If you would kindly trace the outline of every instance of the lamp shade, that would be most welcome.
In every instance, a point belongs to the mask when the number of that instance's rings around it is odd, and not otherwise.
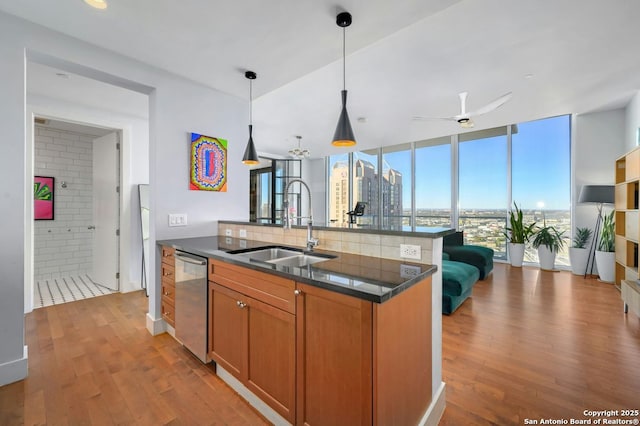
[[[243,157],[242,162],[247,165],[251,165],[258,164],[259,160],[252,137],[252,125],[249,125],[249,138]]]
[[[342,97],[342,109],[339,118],[337,126],[334,134],[332,144],[335,146],[352,146],[356,144],[355,138],[349,118],[348,113],[346,107],[347,93],[346,89],[341,91]]]
[[[584,185],[581,190],[578,202],[581,203],[592,203],[613,204],[615,200],[615,189],[613,185]]]

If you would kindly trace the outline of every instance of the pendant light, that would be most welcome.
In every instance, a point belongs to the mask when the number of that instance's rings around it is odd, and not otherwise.
[[[355,145],[356,143],[352,128],[349,119],[346,107],[347,94],[346,85],[346,45],[345,41],[346,35],[346,29],[352,22],[351,14],[347,12],[342,12],[337,15],[336,20],[337,25],[343,29],[343,89],[341,93],[342,103],[342,108],[334,135],[332,145],[340,147],[351,146]]]
[[[297,135],[299,136],[295,136],[298,140],[298,144],[297,148],[293,148],[288,151],[289,155],[295,159],[301,159],[310,157],[310,151],[307,149],[301,149],[300,145],[302,136]]]
[[[250,115],[249,134],[249,138],[243,157],[242,162],[247,165],[254,165],[259,163],[259,160],[252,137],[252,82],[257,76],[255,72],[251,71],[245,71],[245,77],[249,79],[250,87]]]

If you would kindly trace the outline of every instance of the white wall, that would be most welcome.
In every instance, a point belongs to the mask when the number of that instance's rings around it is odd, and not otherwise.
[[[626,121],[625,144],[625,152],[628,152],[635,148],[638,144],[638,134],[640,127],[640,92],[637,92],[626,107]]]
[[[614,185],[615,160],[627,151],[625,140],[625,109],[619,109],[615,110],[578,115],[574,116],[572,156],[574,175],[572,189],[573,221],[573,233],[577,227],[586,227],[593,229],[596,221],[597,213],[596,206],[592,204],[581,204],[577,203],[582,186],[590,184],[601,185]],[[605,206],[603,212],[608,212],[614,206]]]
[[[149,167],[152,214],[150,238],[153,247],[157,238],[166,238],[201,235],[216,235],[217,219],[248,220],[248,170],[241,163],[247,131],[248,101],[218,92],[133,60],[0,12],[0,100],[0,126],[3,130],[2,154],[0,158],[0,176],[12,185],[4,185],[0,192],[2,221],[0,232],[6,242],[0,250],[0,329],[0,385],[21,379],[26,375],[26,353],[24,345],[24,316],[23,311],[24,281],[26,208],[30,189],[26,183],[26,95],[25,82],[26,58],[39,62],[54,58],[56,63],[49,64],[61,69],[142,92],[150,95],[150,117]],[[188,191],[188,166],[189,136],[192,131],[228,139],[228,191],[224,193]],[[148,328],[154,332],[162,331],[159,284],[155,271],[160,266],[156,251],[152,250],[150,264],[155,266],[150,271]],[[187,213],[190,226],[179,228],[168,228],[168,213]],[[238,71],[238,79],[244,79],[242,73]]]
[[[92,272],[92,231],[87,228],[93,223],[92,197],[93,179],[92,168],[93,136],[75,132],[56,130],[36,124],[34,138],[35,155],[34,170],[35,175],[54,177],[54,220],[40,220],[34,222],[34,276],[36,281],[75,274]]]

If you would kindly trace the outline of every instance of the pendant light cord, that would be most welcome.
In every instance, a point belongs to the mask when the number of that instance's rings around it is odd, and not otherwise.
[[[252,125],[252,81],[250,78],[250,125]]]
[[[346,90],[346,27],[343,27],[343,90]]]

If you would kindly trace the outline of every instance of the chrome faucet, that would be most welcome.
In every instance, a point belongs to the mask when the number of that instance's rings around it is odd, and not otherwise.
[[[309,213],[307,225],[307,250],[312,251],[314,247],[319,244],[319,240],[312,235],[312,224],[313,220],[312,207],[312,197],[310,189],[306,183],[301,179],[292,179],[287,184],[284,191],[284,195],[283,208],[284,212],[283,217],[283,227],[291,229],[291,224],[292,218],[290,217],[288,195],[289,188],[293,183],[298,182],[305,187],[309,195]]]

